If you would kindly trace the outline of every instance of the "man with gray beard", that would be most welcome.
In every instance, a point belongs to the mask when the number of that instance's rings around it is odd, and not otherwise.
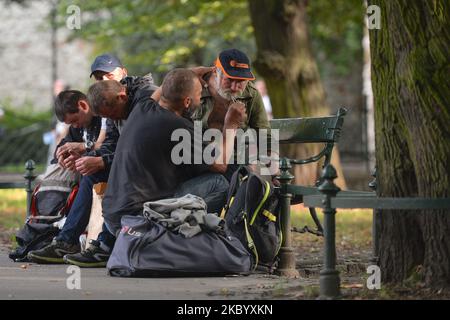
[[[203,88],[201,100],[201,107],[194,112],[192,118],[195,121],[201,121],[203,130],[213,128],[222,131],[224,123],[225,116],[230,105],[237,101],[242,102],[245,106],[247,117],[246,121],[242,124],[241,128],[245,131],[250,128],[258,131],[262,129],[267,129],[267,150],[270,154],[270,127],[267,115],[261,95],[252,82],[255,78],[250,69],[250,61],[246,54],[239,50],[235,49],[229,49],[221,52],[216,60],[212,71],[206,74],[202,77],[205,84]],[[225,177],[229,180],[234,171],[239,167],[239,164],[229,164]]]

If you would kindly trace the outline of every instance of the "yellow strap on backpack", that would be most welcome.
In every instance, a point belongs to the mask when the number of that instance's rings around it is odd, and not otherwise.
[[[246,214],[245,213],[243,218],[245,230],[248,246],[253,252],[255,256],[255,264],[253,270],[253,271],[256,270],[257,266],[259,262],[259,258],[257,250],[253,240],[250,233],[248,229],[247,220]]]
[[[225,205],[221,212],[220,217],[221,218],[223,219],[226,213],[231,206],[234,200],[234,195],[232,198],[231,196],[230,203]]]
[[[271,221],[274,222],[276,222],[277,218],[277,217],[267,210],[265,210],[261,213],[265,216]]]

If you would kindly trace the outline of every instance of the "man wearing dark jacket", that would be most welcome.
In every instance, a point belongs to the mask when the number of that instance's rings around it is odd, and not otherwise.
[[[68,160],[70,153],[75,153],[83,154],[91,150],[99,137],[102,119],[98,116],[94,116],[88,103],[85,94],[76,90],[68,90],[60,92],[55,100],[55,113],[58,120],[67,124],[70,126],[67,134],[56,147],[54,159],[50,162],[54,164],[59,162],[64,167],[70,166],[73,167],[74,163]]]
[[[85,174],[86,164],[90,170],[102,162],[102,157],[93,155],[93,147],[99,136],[102,121],[101,117],[94,116],[85,95],[81,92],[76,90],[69,90],[60,92],[55,100],[55,112],[58,120],[70,125],[69,131],[65,138],[59,143],[55,151],[55,157],[52,161],[53,164],[59,162],[62,167]],[[39,250],[31,251],[28,255],[30,260],[41,263],[63,263],[63,254],[80,251],[79,237],[86,228],[89,220],[90,210],[91,204],[85,196],[85,192],[80,188],[81,193],[78,194],[65,223],[62,229],[51,244]],[[90,200],[92,201],[92,186]],[[81,178],[83,182],[86,178]]]

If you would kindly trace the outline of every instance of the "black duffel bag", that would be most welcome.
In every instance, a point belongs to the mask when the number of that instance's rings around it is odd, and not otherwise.
[[[236,274],[249,274],[252,265],[251,256],[236,237],[210,231],[203,231],[191,238],[186,238],[182,235],[172,231],[157,222],[149,220],[142,216],[124,216],[121,221],[122,227],[107,265],[108,272],[111,276],[130,277],[161,276],[214,276]]]

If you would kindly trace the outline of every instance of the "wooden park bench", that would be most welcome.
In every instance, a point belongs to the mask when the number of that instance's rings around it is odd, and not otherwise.
[[[327,166],[331,161],[331,157],[334,146],[338,142],[343,124],[344,117],[347,112],[346,108],[340,108],[336,115],[320,117],[300,118],[274,119],[270,121],[271,130],[279,130],[279,144],[302,144],[319,143],[324,145],[319,153],[305,159],[290,159],[280,155],[280,175],[278,179],[280,182],[279,194],[281,202],[281,218],[283,238],[283,242],[279,253],[280,261],[277,271],[280,275],[292,277],[299,275],[295,267],[295,256],[291,244],[291,235],[290,208],[291,204],[303,203],[303,196],[320,194],[318,187],[322,180],[318,180],[314,186],[303,186],[290,184],[295,177],[289,171],[293,165],[302,165],[319,161],[323,158],[323,167]],[[312,230],[306,227],[300,232],[310,232],[320,236],[323,236],[323,228],[317,215],[314,207],[309,207],[310,214],[316,225],[316,229]]]

